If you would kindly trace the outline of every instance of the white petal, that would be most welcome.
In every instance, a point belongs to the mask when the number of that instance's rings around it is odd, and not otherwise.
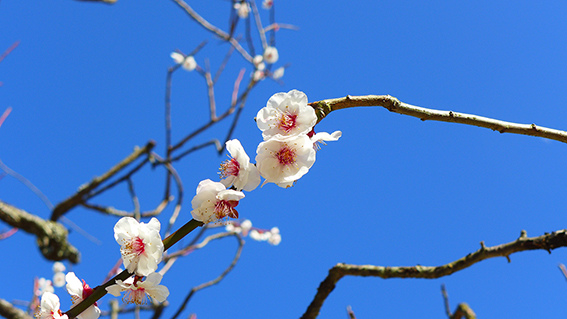
[[[172,59],[173,59],[175,63],[180,64],[184,61],[184,56],[181,54],[177,52],[172,52],[170,55]]]
[[[121,293],[126,290],[120,286],[121,285],[115,284],[105,288],[107,292],[116,297],[122,296],[121,295]]]
[[[76,296],[82,299],[83,289],[83,285],[82,283],[74,273],[75,272],[68,272],[65,277],[67,282],[66,288],[69,294],[73,296]]]

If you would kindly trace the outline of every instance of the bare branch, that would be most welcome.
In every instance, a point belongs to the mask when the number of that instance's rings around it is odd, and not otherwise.
[[[444,284],[442,284],[441,288],[444,301],[445,310],[448,318],[451,319],[459,319],[463,317],[467,319],[476,319],[476,315],[468,305],[467,303],[460,303],[454,313],[452,315],[451,313],[447,290]]]
[[[230,43],[244,58],[250,62],[252,62],[252,58],[248,52],[239,44],[237,40],[228,34],[211,24],[190,7],[187,3],[182,0],[172,0],[176,3],[194,20],[199,24],[209,31],[213,33],[222,39]]]
[[[331,112],[336,110],[353,107],[370,106],[381,106],[395,113],[416,117],[424,121],[429,120],[458,123],[463,124],[487,128],[503,133],[509,133],[527,135],[546,138],[562,142],[567,144],[567,132],[560,130],[537,126],[534,124],[521,124],[493,119],[476,115],[447,111],[431,109],[415,106],[401,102],[394,97],[387,95],[368,95],[366,96],[347,96],[343,98],[329,99],[310,103],[311,106],[315,108],[318,118],[318,122],[320,121]]]
[[[0,316],[1,316],[8,319],[33,319],[33,317],[22,310],[13,306],[11,303],[5,300],[0,298]]]
[[[2,62],[15,48],[19,45],[20,41],[16,41],[0,56],[0,62]]]
[[[96,177],[88,183],[81,186],[77,192],[73,195],[57,205],[52,212],[51,220],[54,221],[58,220],[61,216],[74,207],[84,202],[87,196],[91,195],[91,192],[95,190],[99,185],[106,181],[129,165],[141,156],[145,154],[148,154],[155,145],[155,141],[150,141],[142,148],[137,147],[134,152],[101,176],[100,177]]]
[[[101,2],[107,4],[113,4],[117,2],[117,0],[78,0],[76,1],[87,2]]]
[[[192,288],[188,294],[178,310],[171,319],[177,318],[185,308],[187,304],[193,295],[198,291],[211,286],[218,284],[221,280],[225,278],[228,273],[234,268],[239,259],[244,245],[244,241],[240,235],[235,233],[231,233],[237,240],[239,245],[236,253],[231,263],[223,272],[223,273],[216,278],[210,281],[204,283],[198,286]]]
[[[16,227],[29,233],[37,236],[37,243],[44,257],[49,260],[58,261],[66,259],[73,263],[77,263],[80,258],[79,251],[73,246],[67,242],[68,231],[64,226],[56,222],[43,219],[6,203],[0,200],[0,219],[12,226]]]
[[[336,283],[343,277],[347,275],[369,277],[367,276],[380,277],[384,279],[395,278],[425,278],[430,279],[443,277],[465,269],[483,260],[496,257],[504,257],[509,260],[510,255],[517,252],[533,250],[545,250],[551,253],[551,250],[561,247],[567,247],[567,230],[560,230],[555,232],[537,237],[528,238],[525,231],[522,231],[521,236],[515,241],[508,243],[491,247],[487,247],[482,244],[480,249],[456,261],[440,266],[387,267],[370,265],[352,265],[340,263],[331,268],[328,275],[320,285],[316,294],[313,300],[301,318],[303,319],[312,318],[316,318],[325,300],[335,287]]]

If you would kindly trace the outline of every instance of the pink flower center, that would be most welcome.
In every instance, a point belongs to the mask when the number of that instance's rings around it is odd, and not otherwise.
[[[297,126],[296,119],[297,121],[297,115],[293,114],[283,113],[279,120],[278,124],[279,128],[287,133],[288,133],[292,130]]]
[[[133,303],[139,305],[147,304],[148,303],[148,299],[150,299],[145,290],[145,289],[141,287],[138,287],[134,289],[129,289],[126,293],[123,298],[124,303]]]
[[[239,217],[238,212],[233,208],[237,206],[239,202],[238,201],[222,200],[218,200],[214,208],[215,216],[220,220],[227,217],[233,218],[237,218]]]
[[[145,246],[143,240],[139,237],[135,237],[130,240],[130,241],[126,243],[124,247],[128,252],[130,254],[136,255],[137,256],[143,254],[145,251]]]
[[[281,165],[290,165],[296,162],[296,154],[295,150],[285,145],[275,154],[275,156],[278,160]]]
[[[223,178],[231,176],[238,176],[240,168],[240,165],[236,159],[232,158],[221,163],[220,168],[220,172],[221,178]]]

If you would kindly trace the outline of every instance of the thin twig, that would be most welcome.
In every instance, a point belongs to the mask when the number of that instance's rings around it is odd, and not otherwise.
[[[330,99],[309,103],[315,108],[319,122],[332,111],[346,108],[368,106],[381,106],[395,113],[412,116],[420,119],[423,121],[429,120],[458,123],[463,124],[487,128],[503,133],[510,133],[542,137],[567,143],[567,132],[565,131],[538,126],[535,124],[521,124],[493,119],[476,115],[447,111],[431,109],[415,106],[401,102],[394,97],[387,95],[369,95],[365,96],[347,96],[343,98]]]
[[[0,62],[2,62],[15,48],[19,45],[20,41],[16,41],[5,51],[4,52],[0,57]]]
[[[246,51],[238,42],[235,38],[228,34],[211,24],[190,7],[187,3],[182,0],[172,0],[176,3],[194,20],[203,27],[207,30],[213,33],[222,39],[230,43],[247,61],[252,62],[252,57]]]
[[[223,272],[223,273],[213,280],[204,283],[198,286],[192,288],[182,303],[177,311],[171,319],[176,319],[181,313],[183,311],[193,295],[200,290],[218,284],[221,280],[225,278],[228,273],[234,268],[239,259],[244,245],[244,241],[240,235],[236,233],[232,233],[237,240],[239,245],[236,253],[231,263]]]
[[[133,212],[134,216],[135,219],[139,221],[141,220],[140,209],[140,205],[138,197],[136,194],[134,189],[134,185],[130,177],[129,179],[128,177],[127,181],[129,192],[132,198],[132,200],[134,208]]]
[[[267,41],[265,35],[265,30],[262,26],[262,24],[259,12],[254,0],[250,0],[250,2],[257,29],[261,39],[262,47],[264,50],[268,46]]]
[[[155,145],[155,141],[149,141],[143,148],[137,148],[127,157],[101,176],[95,178],[88,183],[81,186],[77,192],[65,200],[60,203],[54,208],[51,216],[51,220],[55,221],[68,211],[78,205],[84,202],[86,196],[90,195],[97,187],[125,168],[141,156],[150,152]]]
[[[388,267],[369,265],[352,265],[340,263],[331,268],[327,277],[321,283],[313,300],[301,318],[305,319],[310,318],[316,318],[325,300],[335,287],[337,282],[343,277],[347,275],[369,277],[367,276],[380,277],[384,279],[397,278],[426,278],[430,279],[443,277],[465,269],[483,260],[496,257],[504,257],[508,259],[511,254],[522,251],[535,250],[545,250],[551,253],[551,250],[561,247],[567,247],[567,230],[561,230],[551,233],[547,233],[541,236],[528,238],[524,230],[516,241],[491,247],[487,247],[482,244],[480,249],[460,259],[445,265],[439,266]]]
[[[3,123],[11,112],[13,108],[9,107],[3,112],[2,116],[0,116],[0,127],[1,127]]]
[[[6,165],[0,160],[0,169],[4,171],[7,174],[13,177],[19,181],[23,184],[29,189],[46,205],[49,210],[52,210],[54,206],[44,193],[32,183],[27,179],[10,168]]]
[[[444,303],[444,306],[446,314],[448,318],[451,318],[452,314],[451,312],[448,294],[444,283],[441,286],[441,291]]]

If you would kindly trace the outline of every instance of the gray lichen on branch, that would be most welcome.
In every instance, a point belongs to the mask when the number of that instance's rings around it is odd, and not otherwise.
[[[78,250],[67,241],[68,231],[64,226],[57,222],[46,220],[4,202],[0,200],[0,219],[12,226],[18,228],[36,236],[38,246],[42,254],[49,260],[58,261],[66,259],[73,263],[78,263],[80,259],[80,254]]]

